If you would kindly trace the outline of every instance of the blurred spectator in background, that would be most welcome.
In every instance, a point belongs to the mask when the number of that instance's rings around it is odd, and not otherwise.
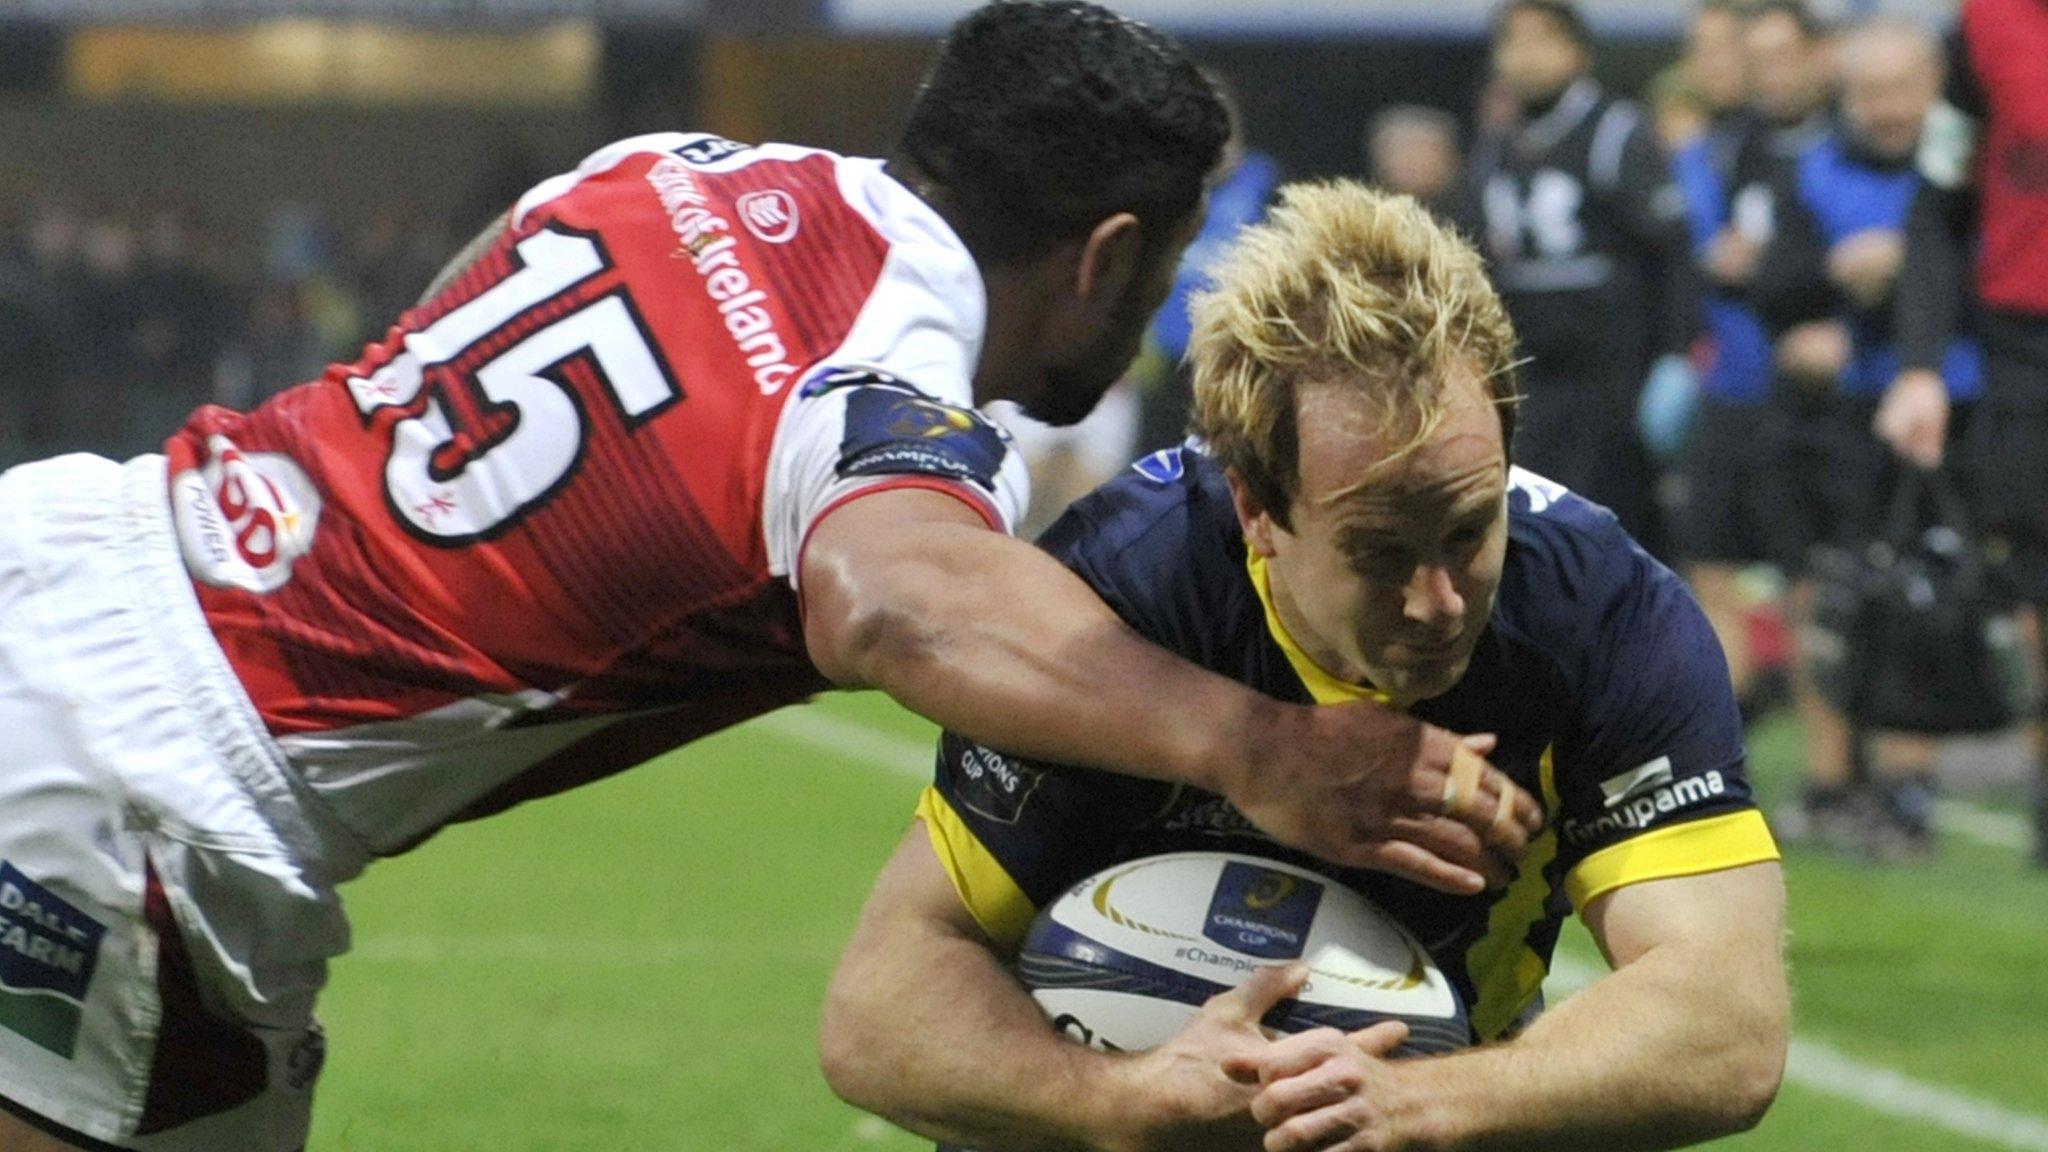
[[[1392,105],[1381,110],[1370,120],[1365,139],[1365,150],[1371,182],[1389,191],[1413,196],[1436,215],[1445,216],[1451,209],[1461,166],[1456,118],[1446,111],[1414,105]]]
[[[1984,353],[1984,392],[1967,439],[1968,466],[1976,473],[1981,520],[2012,592],[2034,608],[2037,629],[2048,603],[2048,65],[2048,7],[2037,0],[1966,0],[1951,51],[1944,100],[1930,117],[1919,153],[1921,184],[1912,208],[1897,307],[1902,373],[1892,384],[1878,416],[1878,431],[1907,455],[1928,465],[1940,461],[1947,438],[1947,397],[1941,372],[1953,338],[1963,328],[1965,299],[1976,298],[1974,329]],[[2048,867],[2048,734],[2038,717],[2033,732],[2036,763],[2036,862]]]
[[[1223,77],[1213,74],[1232,119],[1232,134],[1220,170],[1209,191],[1205,218],[1198,234],[1181,259],[1170,295],[1148,331],[1145,350],[1130,374],[1140,390],[1142,406],[1137,448],[1141,454],[1179,445],[1187,437],[1192,388],[1183,362],[1192,328],[1187,305],[1192,294],[1208,286],[1207,268],[1242,227],[1262,219],[1284,176],[1278,160],[1246,143],[1244,120],[1234,87]]]
[[[1482,141],[1467,174],[1459,224],[1480,238],[1530,361],[1521,373],[1525,393],[1514,450],[1519,463],[1613,509],[1630,532],[1654,550],[1660,543],[1650,456],[1638,432],[1637,415],[1648,377],[1658,376],[1656,391],[1691,389],[1687,358],[1696,330],[1697,294],[1681,196],[1653,127],[1630,102],[1609,97],[1592,77],[1593,43],[1581,13],[1565,0],[1509,0],[1494,25],[1493,62],[1498,80],[1517,102],[1515,125]]]
[[[113,207],[55,194],[45,202],[19,205],[0,224],[0,357],[15,384],[0,384],[0,466],[76,450],[124,456],[153,449],[159,432],[208,401],[246,409],[282,387],[318,374],[326,364],[374,337],[366,317],[395,315],[411,304],[456,245],[447,226],[394,202],[349,235],[331,228],[322,211],[301,207],[276,211],[254,238],[181,207]],[[48,383],[33,390],[19,385],[30,378]]]
[[[1707,248],[1706,268],[1713,286],[1737,296],[1748,291],[1761,255],[1771,238],[1775,216],[1774,196],[1801,154],[1827,132],[1828,62],[1823,28],[1798,0],[1765,0],[1743,6],[1742,46],[1749,107],[1756,124],[1739,131],[1739,147],[1734,160],[1728,217]]]
[[[1646,91],[1646,101],[1650,107],[1658,136],[1668,154],[1675,155],[1699,140],[1713,125],[1713,110],[1692,78],[1692,71],[1681,61],[1662,70],[1653,77]]]
[[[1915,182],[1913,163],[1923,121],[1942,87],[1939,50],[1933,38],[1914,24],[1879,19],[1850,29],[1839,46],[1840,112],[1838,127],[1802,153],[1775,197],[1777,224],[1751,286],[1758,310],[1786,350],[1779,356],[1791,400],[1777,507],[1804,553],[1823,543],[1856,548],[1882,536],[1900,470],[1894,454],[1872,427],[1881,401],[1900,367],[1892,313]],[[1817,692],[1808,673],[1800,678],[1808,751],[1808,782],[1798,807],[1779,822],[1783,833],[1894,858],[1922,856],[1932,849],[1932,783],[1936,746],[1930,738],[1880,733],[1866,750],[1847,721]],[[1962,404],[1975,399],[1982,385],[1977,347],[1956,339],[1946,349],[1939,369],[1947,397]],[[1864,781],[1853,765],[1867,751],[1876,775]],[[1812,591],[1801,586],[1794,601],[1809,603]]]
[[[1674,153],[1673,165],[1685,197],[1695,256],[1706,272],[1703,311],[1706,328],[1699,405],[1678,456],[1667,494],[1674,542],[1685,562],[1686,574],[1724,647],[1738,700],[1753,717],[1775,693],[1757,681],[1751,642],[1753,614],[1742,578],[1749,566],[1781,559],[1792,547],[1777,541],[1777,510],[1771,485],[1771,352],[1769,338],[1746,298],[1747,279],[1769,231],[1768,189],[1748,193],[1749,220],[1736,219],[1736,197],[1746,182],[1765,178],[1759,159],[1769,155],[1766,121],[1750,112],[1744,12],[1734,0],[1710,0],[1697,9],[1688,28],[1682,67],[1708,117],[1700,135]],[[1740,279],[1714,273],[1731,249],[1740,249],[1744,265]]]

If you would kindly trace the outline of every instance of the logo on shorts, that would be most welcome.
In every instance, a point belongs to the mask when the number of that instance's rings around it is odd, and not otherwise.
[[[1322,885],[1279,870],[1230,861],[1222,869],[1203,928],[1203,936],[1236,952],[1267,959],[1293,959],[1301,956],[1322,895]]]
[[[199,467],[181,472],[171,481],[172,504],[181,550],[189,570],[197,580],[215,587],[238,588],[259,594],[273,593],[291,580],[293,562],[311,550],[322,504],[318,493],[302,469],[290,457],[273,453],[245,454],[228,438],[216,435],[207,440],[209,459]]]
[[[940,752],[943,768],[953,779],[955,804],[994,822],[1005,824],[1017,824],[1031,799],[1048,776],[1047,770],[1023,760],[1011,757],[948,733],[942,740]]]
[[[0,861],[0,1025],[69,1060],[73,1053],[83,1000],[96,964],[105,926],[26,876],[9,862]]]
[[[800,225],[800,216],[797,203],[788,193],[779,189],[746,193],[735,200],[735,208],[745,226],[758,238],[768,243],[783,244],[794,238]]]

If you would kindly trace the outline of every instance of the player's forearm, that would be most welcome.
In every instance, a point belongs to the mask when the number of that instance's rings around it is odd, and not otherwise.
[[[1681,1147],[1753,1127],[1774,1097],[1783,1071],[1789,1015],[1781,965],[1723,953],[1709,945],[1682,942],[1654,950],[1548,1011],[1527,1033],[1512,1042],[1405,1066],[1400,1146],[1422,1149],[1507,1149],[1642,1150]]]
[[[984,941],[915,915],[877,914],[890,903],[879,888],[831,984],[820,1030],[820,1056],[828,1083],[843,1099],[929,1138],[992,1152],[1059,1152],[1108,1146],[1120,1103],[1113,1085],[1121,1061],[1061,1039]]]
[[[1082,580],[1033,546],[961,524],[937,522],[903,528],[889,558],[807,575],[807,639],[822,671],[842,685],[880,688],[916,712],[981,743],[1035,759],[1095,766],[1133,775],[1225,791],[1230,775],[1249,755],[1252,733],[1284,706],[1180,658],[1135,634]]]

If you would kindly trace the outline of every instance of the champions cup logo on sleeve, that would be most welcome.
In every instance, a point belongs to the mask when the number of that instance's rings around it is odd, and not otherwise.
[[[946,405],[905,387],[869,386],[852,391],[848,397],[844,435],[837,472],[843,477],[883,474],[925,474],[970,481],[989,491],[995,491],[995,481],[1008,449],[1001,432],[973,410]]]
[[[0,860],[0,1025],[69,1060],[73,1053],[83,1000],[96,964],[105,926],[27,877],[10,863]]]
[[[216,435],[207,440],[209,458],[201,467],[180,472],[171,483],[172,505],[179,543],[188,568],[196,579],[211,586],[241,589],[261,595],[273,592],[290,582],[293,563],[312,549],[321,508],[320,494],[302,469],[287,456],[271,453],[244,454],[227,437]]]
[[[1300,958],[1323,893],[1322,884],[1279,871],[1231,861],[1222,870],[1203,926],[1204,937],[1246,955],[1277,960]]]

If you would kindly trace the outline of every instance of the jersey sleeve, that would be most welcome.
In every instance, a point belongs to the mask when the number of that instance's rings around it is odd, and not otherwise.
[[[786,409],[770,452],[765,495],[765,531],[770,573],[796,584],[801,548],[812,527],[830,511],[854,497],[908,486],[936,490],[969,504],[994,530],[1013,533],[1029,501],[1029,474],[1005,431],[974,409],[945,402],[885,373],[861,369],[815,372]]]
[[[964,904],[993,942],[1008,951],[1021,942],[1038,910],[1070,886],[1117,861],[1128,832],[1164,806],[1172,787],[1091,770],[1040,764],[998,752],[950,732],[941,739],[935,780],[919,800],[918,812],[935,853]]]
[[[1747,778],[1742,729],[1721,648],[1702,611],[1676,576],[1635,548],[1604,549],[1610,570],[1586,599],[1591,627],[1566,671],[1581,709],[1576,737],[1559,747],[1556,773],[1560,861],[1571,901],[1580,910],[1603,894],[1631,883],[1711,872],[1778,858]]]

